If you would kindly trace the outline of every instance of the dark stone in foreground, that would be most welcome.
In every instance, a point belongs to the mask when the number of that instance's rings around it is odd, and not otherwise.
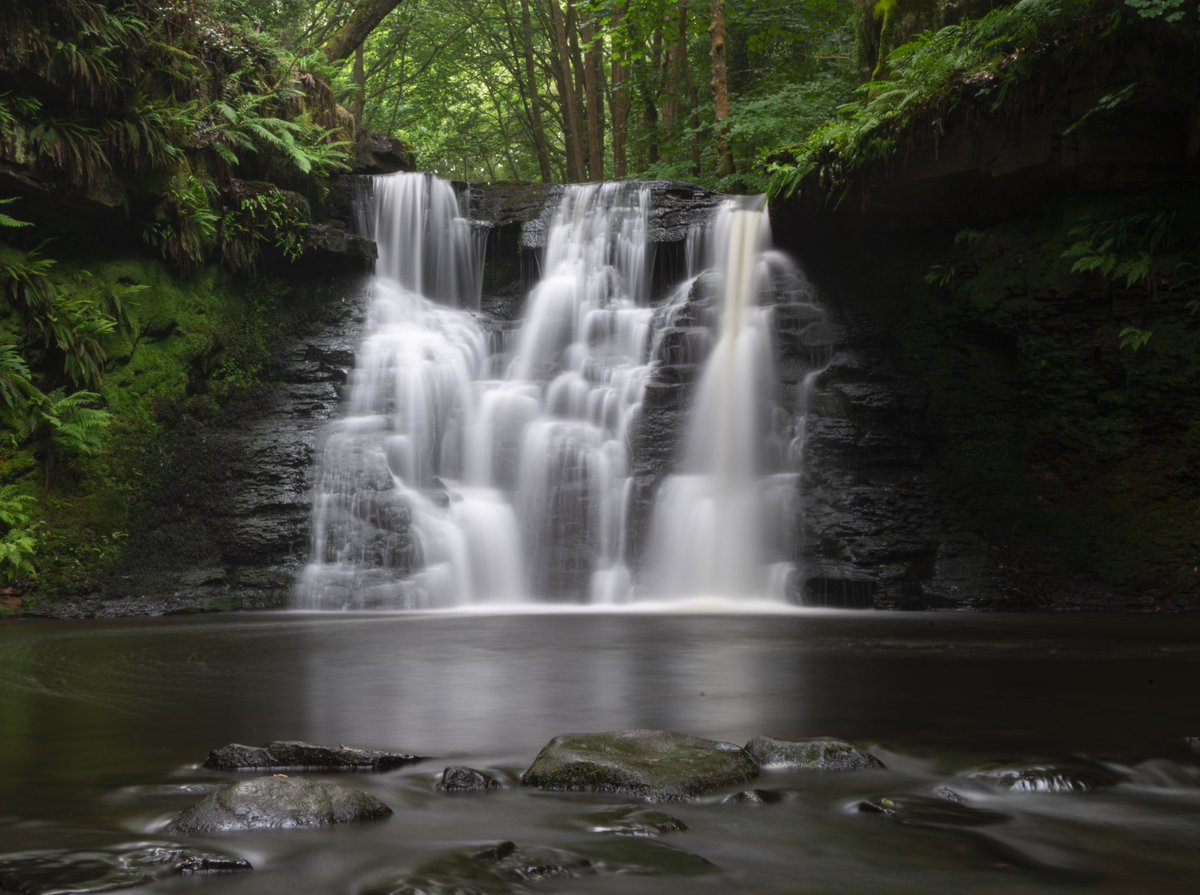
[[[972,778],[984,781],[1014,792],[1063,793],[1088,791],[1103,787],[1116,785],[1128,779],[1126,775],[1102,763],[1080,758],[1066,761],[1034,765],[1009,765],[972,773]]]
[[[1002,812],[973,808],[951,798],[910,794],[885,797],[860,802],[857,807],[860,812],[878,814],[905,825],[936,827],[970,827],[990,825],[1005,821],[1010,817]]]
[[[0,889],[19,895],[49,895],[53,893],[90,893],[148,884],[162,878],[175,875],[245,871],[253,868],[248,861],[225,854],[180,846],[173,843],[148,841],[131,843],[106,849],[79,850],[47,849],[0,855]]]
[[[547,790],[616,793],[654,802],[686,800],[721,788],[746,782],[757,776],[758,768],[748,754],[735,745],[660,730],[628,730],[597,733],[571,734],[556,737],[545,746],[522,778],[522,784]]]
[[[224,787],[182,812],[165,829],[172,834],[204,834],[260,829],[312,828],[379,819],[392,815],[393,810],[366,792],[320,782],[282,777],[271,777],[244,781]]]
[[[365,895],[504,895],[523,883],[585,876],[595,872],[588,860],[562,850],[547,848],[519,848],[510,840],[480,850],[455,852],[436,858],[417,868],[411,875],[384,883],[366,890]]]
[[[439,791],[450,793],[485,792],[495,791],[501,788],[501,784],[492,776],[472,768],[457,766],[445,768],[441,780],[436,787]]]
[[[753,739],[746,744],[745,750],[760,767],[771,768],[844,771],[868,769],[884,767],[883,763],[869,753],[843,740],[832,738],[817,738],[800,741],[787,741],[761,736]]]
[[[383,771],[422,760],[419,756],[401,753],[359,749],[346,746],[332,747],[316,745],[297,741],[275,741],[261,747],[229,744],[210,753],[203,766],[208,769],[226,771]]]
[[[509,840],[481,849],[457,851],[439,857],[419,867],[411,874],[364,889],[364,895],[505,895],[533,890],[528,884],[606,874],[649,876],[691,876],[713,872],[717,867],[704,858],[651,841],[623,838],[573,844],[565,848],[519,847]]]
[[[1189,736],[1184,738],[1186,746],[1194,753],[1200,754],[1200,736]]]

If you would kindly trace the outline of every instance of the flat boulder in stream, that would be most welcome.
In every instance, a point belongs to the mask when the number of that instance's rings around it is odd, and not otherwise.
[[[758,765],[763,768],[835,771],[845,771],[884,768],[883,763],[873,755],[844,740],[826,737],[797,741],[780,740],[765,736],[752,738],[746,745],[745,750]]]
[[[381,819],[392,814],[392,809],[367,792],[322,782],[277,776],[243,781],[223,787],[179,814],[165,829],[172,834],[208,834],[260,829],[282,829],[313,828]]]
[[[546,790],[609,793],[635,797],[650,802],[680,801],[694,798],[724,787],[745,783],[758,775],[758,767],[750,756],[737,745],[662,730],[626,730],[595,733],[568,734],[556,737],[545,746],[522,777],[522,784]]]
[[[1005,765],[974,772],[970,776],[974,779],[983,781],[1013,792],[1044,793],[1067,793],[1089,791],[1104,787],[1114,786],[1127,780],[1129,775],[1108,765],[1091,759],[1077,757],[1061,761],[1043,763]]]
[[[318,745],[297,741],[275,741],[260,747],[237,744],[229,744],[211,752],[204,763],[205,768],[223,771],[284,772],[307,771],[385,771],[421,760],[419,756],[404,753],[360,749],[342,745],[335,747]]]

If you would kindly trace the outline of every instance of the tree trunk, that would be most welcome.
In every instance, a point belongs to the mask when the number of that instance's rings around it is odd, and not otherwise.
[[[729,113],[726,65],[724,0],[710,0],[711,22],[709,30],[711,38],[711,81],[713,90],[715,139],[719,162],[719,174],[726,176],[736,172],[726,124]]]
[[[555,73],[558,84],[560,101],[563,107],[565,124],[564,133],[566,147],[568,179],[574,182],[583,182],[586,178],[584,144],[585,137],[578,95],[572,78],[571,60],[566,23],[558,0],[549,0],[549,7],[557,54],[555,62]]]
[[[524,60],[524,66],[530,105],[530,111],[534,145],[542,181],[547,184],[553,179],[551,170],[549,152],[541,111],[540,96],[537,85],[533,45],[531,19],[528,0],[521,0],[522,49]]]
[[[325,45],[324,50],[329,61],[336,62],[346,59],[359,47],[386,16],[405,0],[359,0],[346,23],[328,39]]]
[[[611,67],[609,100],[612,135],[613,172],[616,179],[623,179],[627,174],[626,142],[627,138],[627,125],[630,107],[628,71],[624,63],[624,48],[617,45],[614,37],[614,45],[611,51]],[[624,23],[626,0],[622,0],[615,6],[613,24],[614,32],[620,35]]]
[[[356,48],[353,69],[353,79],[355,88],[352,111],[355,134],[360,133],[363,129],[363,120],[366,98],[366,78],[364,64],[364,49],[362,43]]]
[[[585,20],[581,27],[581,36],[586,48],[584,63],[584,79],[586,103],[589,170],[591,180],[601,182],[604,178],[604,104],[602,99],[604,78],[603,69],[603,43],[596,35],[591,20]]]

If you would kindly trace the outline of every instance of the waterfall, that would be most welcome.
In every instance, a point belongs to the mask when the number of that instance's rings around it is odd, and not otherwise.
[[[649,187],[635,184],[568,185],[548,222],[539,281],[529,293],[519,330],[509,339],[496,338],[496,323],[479,312],[484,231],[461,213],[452,187],[428,175],[401,174],[375,178],[371,232],[380,247],[367,327],[344,400],[345,413],[324,431],[314,489],[311,556],[295,588],[299,608],[435,608],[533,601],[619,604],[636,595],[785,593],[794,541],[798,459],[797,417],[781,409],[773,368],[770,308],[793,271],[786,259],[765,250],[769,225],[763,211],[727,202],[706,226],[693,228],[687,239],[688,279],[657,309],[650,301]],[[668,477],[657,492],[642,580],[635,585],[629,540],[634,484],[631,453],[647,383],[670,355],[703,363],[679,474]]]

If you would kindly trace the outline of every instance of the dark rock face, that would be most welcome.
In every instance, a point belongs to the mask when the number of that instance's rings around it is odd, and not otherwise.
[[[350,232],[341,226],[328,223],[310,225],[306,230],[303,254],[298,262],[299,270],[319,270],[328,275],[349,275],[371,273],[378,253],[375,243],[363,237]]]
[[[412,148],[402,140],[388,136],[364,132],[359,134],[354,143],[353,152],[352,169],[354,174],[385,174],[403,171],[412,171],[416,169],[416,160]]]
[[[276,741],[261,747],[229,744],[211,752],[204,763],[205,768],[224,771],[384,771],[422,760],[417,756],[401,753],[359,749],[347,746],[329,747],[295,741]]]
[[[258,829],[287,829],[320,827],[382,819],[392,814],[393,810],[366,792],[315,781],[296,779],[279,776],[245,781],[224,787],[179,814],[166,828],[169,833],[198,835]]]
[[[746,782],[757,776],[758,768],[749,755],[735,745],[659,730],[629,730],[589,734],[572,734],[556,737],[545,746],[522,778],[522,784],[548,790],[615,793],[653,802],[686,800],[724,787]]]
[[[831,738],[817,738],[800,741],[787,741],[761,736],[753,739],[746,744],[745,750],[760,767],[837,771],[844,771],[883,768],[884,764],[872,755],[843,740]]]
[[[439,791],[449,793],[467,793],[496,791],[501,788],[501,784],[495,778],[490,775],[475,769],[461,766],[454,766],[445,768],[441,779],[437,785]]]
[[[367,294],[364,280],[338,278],[314,280],[293,290],[275,353],[266,359],[260,384],[231,395],[213,421],[182,430],[174,440],[158,494],[130,530],[128,555],[106,589],[118,597],[106,602],[105,611],[130,614],[153,613],[190,608],[263,608],[283,605],[298,571],[308,557],[311,494],[318,437],[324,423],[338,414],[341,390],[351,369],[366,314]],[[155,595],[150,601],[138,594]]]
[[[74,851],[62,849],[40,850],[0,855],[0,889],[18,895],[50,895],[54,893],[90,893],[148,884],[165,877],[196,874],[212,874],[252,870],[250,862],[223,853],[180,846],[175,843],[147,841],[126,844],[109,848]]]

